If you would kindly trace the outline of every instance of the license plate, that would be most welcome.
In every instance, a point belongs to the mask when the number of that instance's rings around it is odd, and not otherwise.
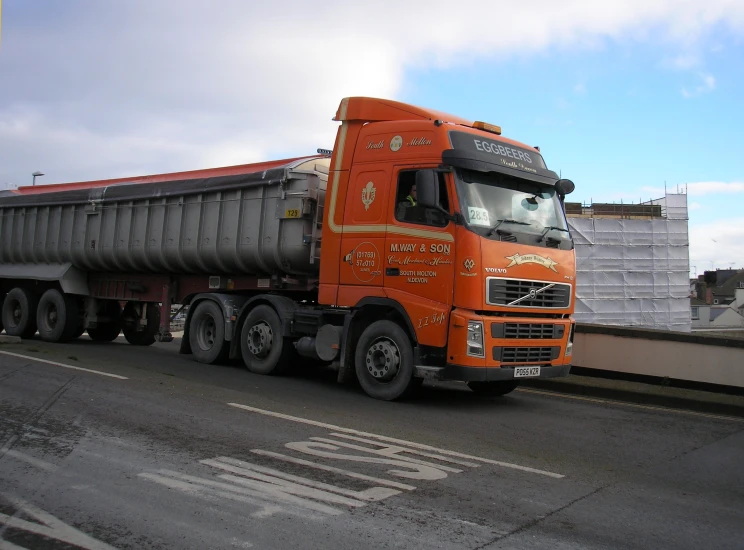
[[[514,367],[514,378],[527,377],[539,377],[540,373],[541,367],[537,366],[538,367]]]

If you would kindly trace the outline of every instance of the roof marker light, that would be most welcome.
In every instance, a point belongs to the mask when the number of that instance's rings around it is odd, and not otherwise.
[[[472,124],[473,128],[481,130],[499,135],[501,135],[502,131],[501,127],[491,124],[480,121],[477,121]]]

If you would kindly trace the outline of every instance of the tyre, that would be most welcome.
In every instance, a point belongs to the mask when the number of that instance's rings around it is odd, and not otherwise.
[[[405,396],[417,383],[412,381],[414,369],[413,348],[407,333],[396,323],[388,320],[381,320],[370,324],[363,332],[357,344],[355,355],[355,370],[362,389],[372,398],[389,401]]]
[[[99,309],[98,315],[107,319],[106,321],[98,322],[98,326],[89,328],[87,330],[89,336],[93,341],[109,342],[115,340],[121,332],[122,328],[122,317],[121,307],[117,301],[109,300],[103,302]]]
[[[249,371],[257,374],[272,375],[278,375],[284,373],[289,367],[294,356],[294,347],[291,342],[283,337],[280,318],[273,308],[267,305],[258,305],[248,313],[241,331],[241,353],[245,364]]]
[[[36,312],[38,300],[34,294],[25,289],[16,287],[12,289],[6,296],[3,302],[2,311],[2,323],[7,334],[13,336],[18,336],[22,338],[30,338],[37,331],[36,318]]]
[[[149,346],[155,342],[155,334],[159,331],[160,317],[160,313],[157,304],[151,303],[143,304],[139,307],[146,307],[146,325],[137,331],[137,322],[140,317],[138,304],[134,302],[128,302],[126,305],[122,314],[122,330],[126,339],[131,345],[144,346]]]
[[[39,335],[42,340],[48,342],[66,342],[74,338],[81,324],[79,305],[76,299],[55,289],[48,289],[40,298],[36,312],[36,319]]]
[[[505,380],[501,381],[490,381],[492,382],[474,381],[468,382],[468,387],[474,392],[480,395],[491,396],[503,396],[515,390],[519,385],[521,381],[513,380]]]
[[[189,335],[190,346],[195,359],[200,363],[211,364],[225,360],[230,349],[225,340],[225,331],[224,314],[219,305],[211,301],[204,301],[198,304],[190,320]]]

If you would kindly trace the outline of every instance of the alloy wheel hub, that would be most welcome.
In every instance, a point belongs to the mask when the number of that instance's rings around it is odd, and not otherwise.
[[[371,345],[367,352],[365,361],[368,372],[376,379],[382,381],[387,381],[395,377],[399,370],[400,366],[400,353],[396,345],[391,341],[385,339],[377,341]]]
[[[248,332],[246,345],[247,345],[250,352],[255,356],[262,357],[268,354],[271,350],[273,343],[273,334],[269,325],[266,322],[262,321],[251,327]]]

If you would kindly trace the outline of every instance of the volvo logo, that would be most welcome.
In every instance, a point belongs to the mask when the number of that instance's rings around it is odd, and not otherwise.
[[[531,300],[536,298],[539,289],[535,288],[530,288],[528,293],[526,297],[527,299],[531,299]]]

